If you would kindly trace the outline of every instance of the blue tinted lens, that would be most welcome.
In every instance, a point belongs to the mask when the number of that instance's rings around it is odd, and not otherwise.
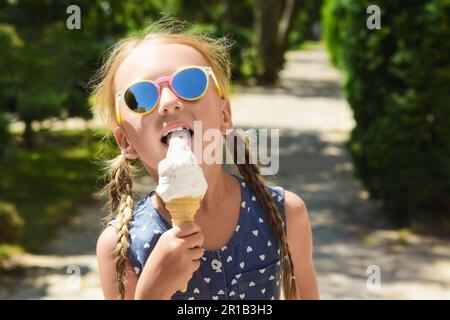
[[[127,105],[132,111],[140,113],[144,113],[150,111],[156,104],[158,97],[158,91],[157,87],[153,84],[148,82],[141,82],[133,85],[125,91],[124,99]]]
[[[203,94],[206,89],[207,85],[207,77],[205,73],[201,69],[195,68],[189,68],[184,70],[183,70],[176,74],[172,81],[172,85],[174,89],[180,97],[187,99],[194,99],[198,98]]]

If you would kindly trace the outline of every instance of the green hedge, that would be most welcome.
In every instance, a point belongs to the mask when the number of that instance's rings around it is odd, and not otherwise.
[[[359,1],[335,0],[327,3],[323,14],[328,27],[338,37],[327,42],[332,57],[345,70],[345,90],[357,124],[351,135],[349,147],[357,172],[373,197],[380,200],[389,216],[400,225],[419,223],[446,229],[450,224],[450,0],[408,1]],[[381,8],[381,30],[368,30],[366,26],[367,6],[375,4]]]
[[[9,122],[8,120],[2,112],[0,112],[0,163],[2,162],[4,150],[10,139],[9,126]]]
[[[344,17],[345,13],[344,8],[341,1],[331,0],[326,0],[322,8],[322,34],[327,47],[331,63],[338,68],[342,68],[342,47],[339,45],[344,42],[342,41],[344,29],[343,25],[345,22]]]
[[[23,220],[17,211],[16,207],[9,203],[0,201],[0,243],[9,243],[14,242],[17,238],[22,228],[23,224]]]

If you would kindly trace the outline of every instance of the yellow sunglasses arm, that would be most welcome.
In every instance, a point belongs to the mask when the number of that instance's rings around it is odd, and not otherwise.
[[[122,119],[120,113],[120,106],[121,94],[117,94],[116,96],[115,103],[115,107],[116,119],[118,123],[119,127],[122,123]]]
[[[213,72],[211,72],[211,75],[214,82],[216,86],[219,96],[220,97],[222,98],[223,97],[223,93],[215,76]]]

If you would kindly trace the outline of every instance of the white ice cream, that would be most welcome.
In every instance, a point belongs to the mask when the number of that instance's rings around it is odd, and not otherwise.
[[[166,203],[173,199],[188,197],[203,197],[207,189],[207,184],[203,172],[189,146],[190,137],[183,137],[182,134],[178,134],[169,140],[169,146],[166,158],[161,161],[158,166],[159,181],[156,192]]]

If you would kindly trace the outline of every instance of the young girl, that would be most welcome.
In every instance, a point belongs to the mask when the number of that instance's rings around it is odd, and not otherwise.
[[[230,66],[227,41],[163,28],[156,32],[146,32],[119,41],[110,52],[100,72],[94,92],[94,111],[102,115],[113,133],[122,154],[109,162],[110,181],[106,188],[109,194],[110,222],[98,239],[97,254],[102,288],[106,299],[279,299],[282,288],[286,299],[318,299],[318,291],[312,257],[312,235],[305,204],[297,195],[281,188],[268,186],[264,183],[257,166],[248,162],[249,152],[246,143],[244,165],[237,161],[237,142],[232,152],[236,166],[241,176],[228,174],[221,164],[201,164],[208,187],[194,221],[172,228],[170,215],[160,197],[153,191],[135,204],[132,198],[132,161],[138,159],[154,179],[158,182],[158,164],[166,155],[168,147],[163,136],[175,128],[185,127],[193,136],[194,121],[201,121],[203,129],[217,129],[224,135],[233,128],[231,104],[228,98],[230,82]],[[179,290],[187,284],[187,291]]]

